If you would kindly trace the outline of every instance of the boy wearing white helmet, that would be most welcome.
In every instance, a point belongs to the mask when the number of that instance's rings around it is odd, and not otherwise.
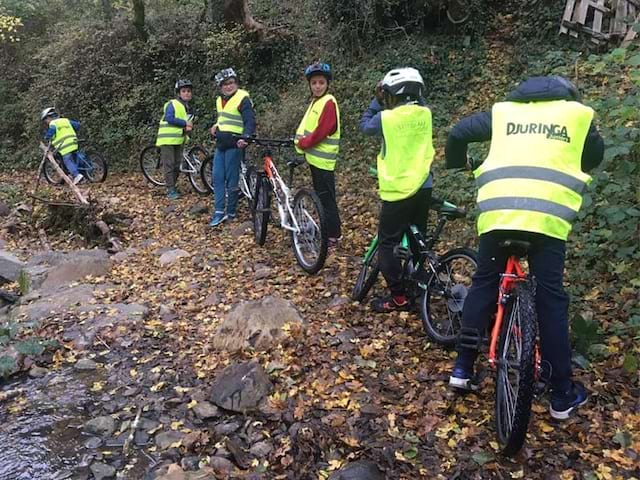
[[[213,158],[214,214],[208,226],[215,227],[227,220],[235,219],[238,200],[240,167],[242,156],[247,145],[247,141],[236,137],[248,137],[254,134],[256,124],[252,101],[247,91],[239,88],[237,73],[231,68],[227,68],[215,75],[214,79],[222,94],[216,99],[217,120],[209,132],[216,137],[216,147]]]
[[[409,301],[401,281],[402,272],[400,259],[395,257],[393,249],[400,242],[407,224],[415,224],[423,233],[426,229],[428,209],[431,196],[432,180],[430,169],[435,153],[432,140],[432,112],[423,102],[424,82],[419,72],[413,68],[401,68],[390,70],[376,87],[376,95],[361,119],[361,129],[366,135],[382,137],[383,141],[377,160],[379,191],[382,203],[379,221],[379,265],[390,291],[390,296],[374,299],[371,304],[373,310],[382,313],[408,309]]]
[[[174,87],[176,98],[168,101],[164,104],[162,117],[159,124],[156,142],[156,146],[160,147],[160,154],[165,176],[165,182],[167,189],[167,197],[171,200],[177,200],[179,196],[176,186],[182,154],[183,146],[187,139],[187,135],[193,128],[193,112],[189,102],[192,98],[192,82],[188,80],[178,80]]]
[[[84,177],[79,173],[77,157],[78,153],[78,140],[77,135],[81,126],[78,121],[60,117],[53,106],[42,110],[40,117],[41,121],[46,125],[47,129],[44,139],[47,142],[51,141],[51,144],[62,157],[65,166],[72,179],[74,184],[78,184]]]

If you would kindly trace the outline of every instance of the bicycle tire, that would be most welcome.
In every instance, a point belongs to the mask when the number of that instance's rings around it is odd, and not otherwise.
[[[257,244],[261,246],[265,243],[267,235],[267,231],[271,210],[270,212],[271,194],[270,189],[271,187],[267,178],[262,177],[256,186],[256,195],[253,212],[254,238]]]
[[[537,332],[537,319],[533,286],[529,279],[516,284],[505,307],[505,313],[500,333],[499,349],[497,357],[495,413],[496,417],[496,429],[502,455],[511,456],[517,453],[524,443],[528,427],[535,385],[535,356]],[[516,389],[512,396],[506,388],[513,392],[512,382]],[[510,404],[514,414],[509,415]],[[515,355],[514,359],[509,357]]]
[[[56,170],[51,164],[48,159],[43,163],[42,173],[46,181],[51,185],[59,185],[64,182]],[[55,156],[56,161],[62,170],[66,171],[62,161],[58,157],[58,153]]]
[[[328,237],[326,216],[319,197],[315,192],[302,188],[296,192],[293,202],[293,214],[299,227],[299,232],[291,231],[291,240],[293,252],[297,262],[304,271],[310,274],[315,274],[323,267],[326,260],[328,249]]]
[[[212,155],[208,155],[206,159],[202,163],[200,169],[200,175],[202,184],[206,186],[209,193],[213,194],[214,190],[213,183],[213,159]]]
[[[256,187],[258,179],[258,172],[254,166],[248,166],[245,175],[245,180],[247,184],[249,191],[249,196],[247,200],[249,211],[253,215],[254,204],[254,200],[256,192]]]
[[[87,161],[92,168],[90,172],[88,171],[84,172],[85,176],[93,183],[101,183],[105,181],[108,173],[108,166],[106,161],[100,153],[91,148],[86,148],[84,151]]]
[[[143,149],[139,158],[140,167],[145,178],[151,183],[156,186],[165,186],[164,173],[160,156],[160,148],[154,145],[150,145]]]
[[[431,274],[427,283],[426,288],[419,299],[420,315],[425,332],[430,339],[442,346],[451,347],[455,345],[457,336],[461,326],[462,311],[467,293],[471,285],[472,277],[477,268],[476,251],[466,248],[457,248],[449,251],[439,258],[436,272]]]
[[[378,261],[378,244],[376,238],[376,244],[373,249],[370,256],[364,261],[353,288],[351,296],[353,300],[360,302],[364,300],[376,281],[380,271]]]
[[[212,187],[207,183],[203,177],[203,165],[210,156],[206,150],[201,145],[196,145],[191,148],[187,154],[190,159],[195,171],[189,173],[188,176],[190,183],[195,192],[201,195],[206,195],[212,192]]]

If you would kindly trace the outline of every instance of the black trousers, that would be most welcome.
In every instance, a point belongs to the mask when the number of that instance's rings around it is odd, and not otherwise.
[[[326,216],[327,222],[328,238],[339,238],[341,235],[341,223],[337,205],[335,182],[335,172],[318,168],[310,164],[310,168],[314,190],[319,197],[323,207]]]
[[[393,251],[400,241],[408,225],[415,224],[422,233],[426,232],[428,213],[432,188],[423,188],[410,197],[405,199],[393,202],[383,201],[379,219],[378,237],[379,241],[379,267],[393,296],[404,295],[404,290],[401,279],[402,275],[401,259],[395,257]]]
[[[541,234],[518,231],[491,231],[479,237],[478,268],[473,278],[471,287],[465,300],[462,321],[463,326],[478,329],[481,333],[486,330],[495,311],[500,275],[504,270],[507,258],[505,251],[499,247],[499,242],[507,238],[529,241],[531,245],[528,255],[529,272],[536,278],[536,302],[542,358],[550,363],[551,369],[551,385],[554,390],[567,391],[571,385],[571,351],[568,327],[568,315],[569,297],[563,286],[563,280],[566,246],[564,241]],[[476,353],[464,352],[474,360]]]

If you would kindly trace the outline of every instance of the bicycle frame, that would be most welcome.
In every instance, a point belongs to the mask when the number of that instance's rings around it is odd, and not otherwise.
[[[287,230],[298,233],[300,229],[292,210],[291,201],[292,201],[290,188],[283,181],[274,163],[270,152],[266,151],[263,156],[264,168],[264,172],[270,183],[275,197],[280,218],[281,226]]]

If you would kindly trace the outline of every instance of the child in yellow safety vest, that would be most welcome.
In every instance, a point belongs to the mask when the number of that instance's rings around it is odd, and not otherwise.
[[[78,163],[78,154],[79,156],[77,134],[80,128],[79,122],[75,120],[60,117],[54,107],[50,107],[43,110],[40,117],[48,129],[43,140],[50,141],[52,146],[61,156],[68,173],[70,174],[74,184],[76,184],[83,180],[83,175],[79,172]]]
[[[309,85],[312,96],[312,100],[296,132],[296,149],[299,153],[303,153],[310,167],[314,189],[321,200],[326,216],[330,249],[335,248],[341,236],[341,224],[336,200],[335,177],[334,172],[339,149],[340,133],[340,114],[337,102],[334,96],[328,93],[329,84],[332,78],[332,73],[329,65],[325,63],[315,63],[308,66],[304,73]]]

